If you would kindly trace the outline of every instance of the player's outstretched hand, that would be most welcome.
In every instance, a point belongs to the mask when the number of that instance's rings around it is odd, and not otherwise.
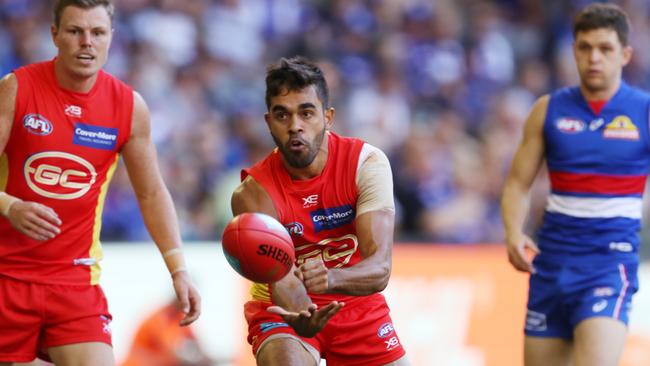
[[[304,285],[308,292],[316,294],[321,294],[326,293],[329,287],[328,276],[328,270],[323,261],[320,257],[309,259],[299,267],[300,274],[298,277],[302,279]]]
[[[35,202],[25,201],[19,201],[12,204],[8,213],[7,217],[13,227],[22,233],[33,239],[41,241],[50,240],[60,233],[60,226],[62,223],[57,214],[52,208]]]
[[[511,238],[507,238],[507,248],[509,261],[517,270],[531,273],[535,273],[535,268],[533,267],[531,259],[529,259],[526,248],[536,254],[541,252],[533,240],[525,234],[520,234]]]
[[[201,298],[198,292],[191,282],[188,273],[185,271],[181,271],[172,275],[174,288],[179,303],[180,309],[185,315],[179,324],[182,326],[186,326],[198,319],[201,313]]]
[[[271,306],[267,308],[267,311],[281,316],[285,322],[291,326],[295,330],[298,335],[310,338],[316,335],[326,324],[332,316],[339,312],[344,305],[343,302],[333,301],[322,308],[318,309],[316,304],[312,304],[305,310],[298,312],[290,312],[279,306]]]

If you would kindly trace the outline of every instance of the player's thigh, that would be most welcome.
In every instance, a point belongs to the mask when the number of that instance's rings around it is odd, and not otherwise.
[[[318,361],[315,349],[311,350],[309,345],[294,337],[281,337],[267,340],[260,348],[257,353],[256,359],[259,366],[318,366]]]
[[[625,344],[627,329],[624,323],[615,319],[604,317],[594,317],[580,322],[574,331],[574,341],[575,345],[574,356],[574,366],[617,366]]]
[[[402,356],[404,357],[399,358],[399,359],[384,365],[382,366],[411,366],[411,364],[406,355]]]
[[[572,352],[572,346],[570,342],[561,338],[536,337],[526,336],[524,342],[524,366],[546,366],[550,365],[557,366],[568,366],[570,363]]]
[[[106,343],[98,342],[86,342],[53,347],[48,348],[47,352],[55,365],[66,366],[114,366],[115,362],[112,347]]]

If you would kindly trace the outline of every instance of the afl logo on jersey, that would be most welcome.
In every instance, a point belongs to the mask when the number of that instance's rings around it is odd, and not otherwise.
[[[53,126],[50,121],[41,115],[37,114],[29,114],[23,117],[23,126],[29,133],[42,136],[51,134],[53,130]]]
[[[586,126],[585,122],[577,119],[564,117],[557,120],[556,122],[556,126],[561,132],[569,134],[574,134],[579,133],[585,130]]]
[[[69,200],[78,198],[87,193],[95,182],[97,174],[94,166],[84,159],[69,153],[53,151],[48,151],[35,154],[29,157],[26,161],[24,167],[24,175],[28,186],[36,193],[44,197],[62,200]]]

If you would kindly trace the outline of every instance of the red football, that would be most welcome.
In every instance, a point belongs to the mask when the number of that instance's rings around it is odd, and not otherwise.
[[[294,247],[290,235],[282,224],[270,216],[259,213],[243,213],[232,219],[225,228],[222,237],[222,248],[229,263],[239,274],[252,281],[262,283],[270,283],[280,280],[290,271],[295,260]]]

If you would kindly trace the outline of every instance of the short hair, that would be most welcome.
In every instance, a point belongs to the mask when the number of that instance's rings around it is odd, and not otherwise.
[[[98,6],[103,6],[106,10],[112,23],[114,12],[114,6],[111,0],[56,0],[53,10],[54,16],[54,24],[59,27],[61,19],[62,14],[65,8],[69,6],[73,6],[78,7],[84,9],[90,9],[94,8]]]
[[[322,70],[312,62],[301,56],[297,56],[290,58],[282,58],[276,63],[271,65],[267,68],[265,101],[268,109],[271,104],[271,98],[279,95],[285,91],[298,91],[312,85],[316,87],[317,95],[322,104],[324,109],[328,107],[329,93],[327,84]]]
[[[620,41],[623,46],[628,46],[628,37],[630,29],[629,20],[627,14],[616,4],[594,3],[585,7],[578,13],[574,19],[573,31],[574,39],[580,31],[588,31],[603,28],[608,28],[614,30],[617,34]]]

